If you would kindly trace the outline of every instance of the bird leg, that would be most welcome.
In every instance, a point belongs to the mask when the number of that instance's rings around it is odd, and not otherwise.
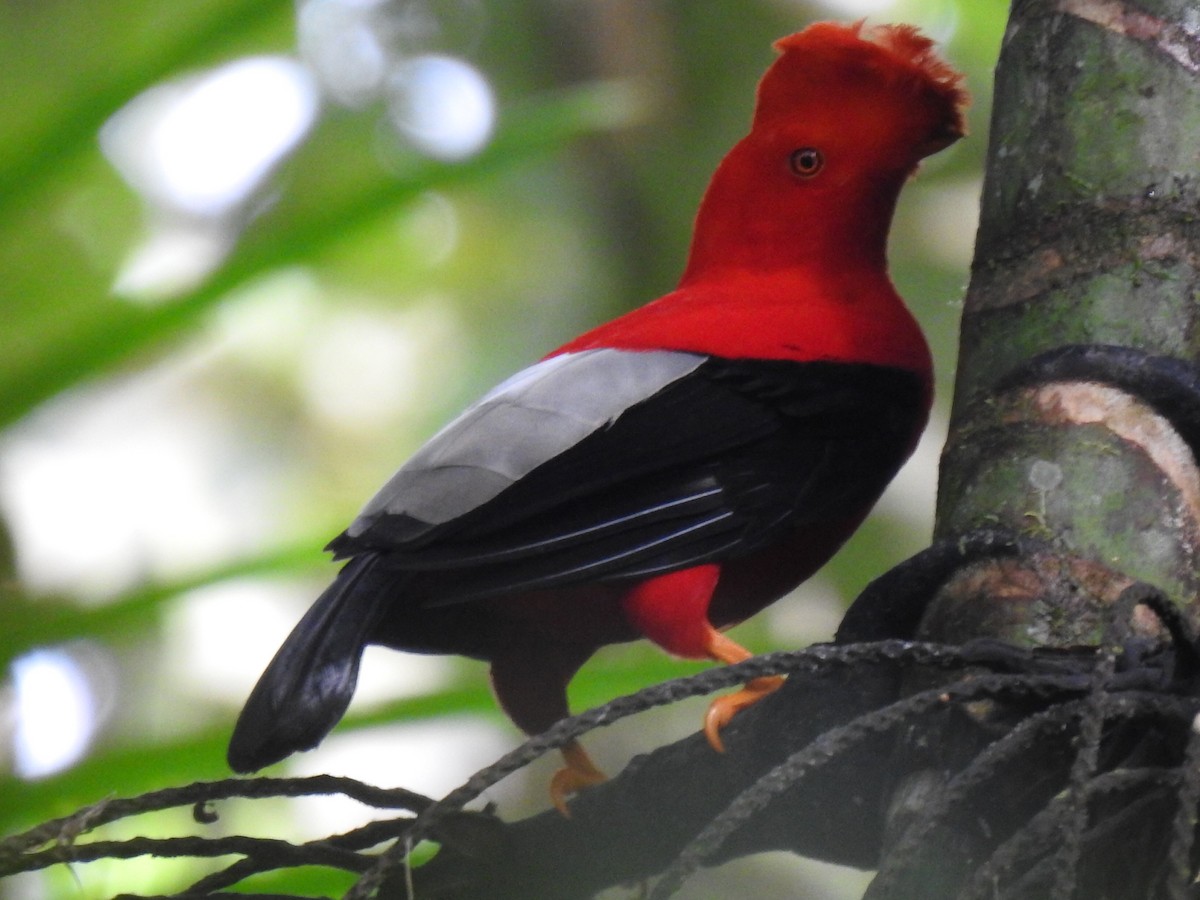
[[[720,736],[720,730],[731,721],[734,715],[742,709],[755,703],[781,686],[784,680],[783,676],[773,676],[752,679],[740,690],[732,694],[714,699],[705,716],[703,730],[710,745],[718,752],[724,752],[724,746]],[[715,660],[729,664],[743,661],[753,656],[750,652],[723,634],[713,629],[708,642],[708,654]]]
[[[492,657],[491,678],[494,692],[502,707],[517,726],[530,735],[539,734],[569,715],[566,687],[571,677],[593,652],[594,646],[544,640],[534,634],[507,634],[501,650]],[[563,815],[569,817],[567,798],[581,790],[607,780],[607,776],[595,765],[577,739],[560,748],[565,765],[553,775],[549,789],[551,802]]]
[[[579,742],[573,740],[560,749],[565,765],[555,773],[550,782],[550,794],[553,804],[566,819],[571,816],[567,803],[567,798],[583,789],[607,781],[607,776],[595,765]]]
[[[709,621],[708,609],[720,575],[720,566],[713,564],[706,564],[653,577],[634,586],[622,600],[626,615],[637,630],[671,653],[688,658],[708,658],[729,664],[743,661],[753,656],[750,652],[717,630]],[[704,731],[711,746],[719,752],[725,751],[719,732],[739,710],[754,703],[783,684],[783,677],[765,677],[751,680],[739,692],[713,700],[705,717]]]

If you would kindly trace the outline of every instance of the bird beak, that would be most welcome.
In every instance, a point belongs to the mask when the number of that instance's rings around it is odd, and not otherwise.
[[[947,125],[935,132],[920,146],[918,158],[922,159],[944,149],[965,136],[965,129],[955,122]]]

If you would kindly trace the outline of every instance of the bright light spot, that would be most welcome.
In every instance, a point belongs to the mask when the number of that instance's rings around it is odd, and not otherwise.
[[[450,259],[459,243],[460,229],[459,217],[455,205],[443,195],[435,192],[426,192],[408,208],[400,222],[400,241],[402,246],[427,265],[435,266]]]
[[[341,0],[309,0],[300,5],[297,16],[297,41],[301,55],[312,68],[323,87],[334,100],[347,106],[360,107],[375,98],[381,89],[389,63],[388,54],[371,24],[370,13],[375,3],[348,3]]]
[[[818,0],[822,5],[839,15],[854,16],[866,16],[884,12],[896,5],[897,0]]]
[[[330,319],[305,354],[301,378],[307,399],[320,417],[342,428],[371,429],[390,419],[435,407],[446,398],[443,391],[455,384],[456,351],[462,347],[458,324],[447,304],[429,303],[386,315],[364,311],[342,313]]]
[[[236,290],[216,309],[215,322],[218,343],[238,359],[241,364],[272,373],[285,373],[290,377],[296,358],[313,333],[320,333],[325,312],[322,306],[322,289],[307,269],[295,267],[276,270]]]
[[[939,43],[944,44],[952,38],[957,28],[959,3],[955,0],[817,0],[834,16],[851,19],[869,17],[868,26],[890,22],[906,22],[917,26],[927,36]]]
[[[225,258],[234,245],[235,234],[223,224],[195,220],[184,222],[165,222],[151,229],[149,233],[126,258],[113,286],[113,291],[120,296],[147,303],[158,302],[198,286]]]
[[[323,585],[319,578],[299,586],[247,580],[228,582],[192,592],[170,610],[167,626],[167,657],[172,682],[182,684],[192,694],[240,704]],[[450,665],[445,658],[406,654],[377,648],[366,653],[354,699],[357,707],[430,692],[445,685]],[[328,581],[337,573],[338,565],[328,566]]]
[[[798,587],[793,595],[768,607],[763,614],[767,620],[772,638],[782,646],[805,646],[820,641],[829,641],[836,631],[845,612],[846,603],[850,598],[843,597],[834,583],[824,576],[819,574]]]
[[[82,757],[96,730],[97,720],[95,699],[85,674],[70,654],[60,650],[43,649],[24,654],[12,663],[15,709],[14,763],[17,774],[25,779],[36,779],[67,768]]]
[[[361,709],[405,697],[419,696],[445,688],[452,676],[455,664],[448,657],[400,652],[380,646],[369,646],[364,653],[353,708]]]
[[[400,132],[422,152],[439,159],[450,161],[468,157],[482,148],[492,133],[495,117],[495,104],[489,84],[477,70],[462,60],[442,55],[423,55],[399,64],[389,81],[388,107],[393,122]]]
[[[470,717],[442,718],[435,722],[407,724],[332,735],[313,752],[294,756],[288,770],[298,776],[322,774],[344,775],[382,786],[399,786],[438,798],[466,780],[470,775],[513,748],[518,738],[511,731]],[[344,798],[297,798],[295,818],[299,828],[319,828],[320,834],[343,832],[385,815]],[[503,791],[503,786],[488,793],[491,797]]]
[[[224,216],[249,198],[278,163],[303,138],[315,120],[318,109],[317,91],[309,72],[296,61],[274,57],[256,57],[236,61],[200,75],[151,88],[118,112],[101,130],[101,144],[105,154],[125,179],[153,204],[165,210],[200,216]]]
[[[187,367],[196,361],[187,359],[124,382],[70,393],[7,433],[0,449],[0,496],[14,529],[21,577],[34,591],[66,591],[85,599],[108,596],[150,576],[177,574],[258,545],[273,524],[268,518],[266,467],[279,468],[278,458],[259,457],[237,443],[226,419],[191,392]]]
[[[237,703],[244,701],[254,683],[303,612],[304,587],[246,580],[226,582],[192,592],[171,606],[166,622],[165,659],[169,669],[168,677],[181,685],[186,693]]]
[[[325,93],[337,103],[358,109],[382,97],[390,74],[406,60],[421,52],[448,52],[477,45],[485,25],[485,11],[480,0],[375,0],[297,0],[297,42],[301,58],[310,66]]]

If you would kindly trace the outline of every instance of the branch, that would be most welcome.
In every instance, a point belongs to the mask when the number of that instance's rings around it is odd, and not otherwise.
[[[637,759],[615,779],[579,795],[569,820],[551,812],[493,829],[486,846],[477,844],[464,851],[450,844],[413,875],[416,896],[446,900],[525,897],[582,898],[613,884],[649,879],[665,870],[651,897],[667,898],[697,867],[764,850],[782,850],[862,868],[883,864],[871,897],[947,897],[976,874],[981,859],[1007,879],[1030,878],[1045,897],[1047,871],[1073,887],[1093,871],[1144,885],[1163,881],[1168,847],[1160,812],[1185,780],[1180,769],[1190,752],[1190,724],[1200,707],[1195,695],[1196,647],[1190,630],[1158,592],[1140,585],[1126,591],[1114,612],[1110,651],[1023,651],[991,641],[956,649],[900,642],[847,646],[839,663],[790,675],[784,688],[739,716],[728,730],[727,755],[715,755],[699,735]],[[1135,827],[1164,838],[1155,852],[1131,866],[1127,853],[1106,848],[1106,861],[1095,863],[1105,835],[1092,812],[1098,797],[1112,798],[1112,782],[1123,786],[1122,806],[1150,815]],[[1129,629],[1147,610],[1162,617],[1171,648],[1151,651]],[[1126,782],[1113,774],[1135,747],[1141,755],[1166,734],[1171,738],[1154,750],[1154,774]],[[1028,841],[1021,835],[1044,828],[1049,820],[1065,840]],[[381,896],[405,895],[395,877],[378,880]],[[1058,849],[1066,855],[1053,866],[1044,861]],[[905,697],[914,683],[927,687]]]

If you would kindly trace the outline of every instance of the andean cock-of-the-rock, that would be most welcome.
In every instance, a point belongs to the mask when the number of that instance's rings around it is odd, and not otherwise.
[[[353,694],[362,650],[371,643],[419,653],[460,654],[488,661],[497,701],[522,730],[536,734],[568,714],[566,686],[578,669],[602,645],[645,637],[678,656],[734,662],[750,655],[721,630],[750,617],[812,575],[856,529],[919,440],[931,403],[931,359],[925,339],[886,272],[886,242],[898,193],[923,159],[964,135],[962,79],[913,27],[819,24],[777,41],[778,56],[761,81],[750,131],[721,161],[701,202],[686,268],[676,290],[571,341],[497,387],[441,430],[392,477],[329,548],[347,562],[285,641],[252,692],[236,725],[227,756],[235,771],[253,771],[318,743],[341,718]],[[720,748],[720,729],[740,709],[776,687],[779,679],[760,679],[712,703],[704,724],[711,743]],[[556,803],[603,777],[578,743],[571,743],[551,789]]]

